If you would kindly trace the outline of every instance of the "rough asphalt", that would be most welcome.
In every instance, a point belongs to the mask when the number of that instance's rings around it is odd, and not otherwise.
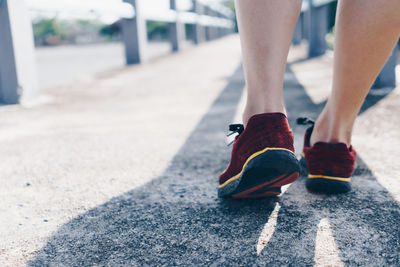
[[[230,150],[225,145],[226,126],[233,119],[244,85],[240,67],[238,68],[227,85],[198,124],[162,175],[145,184],[83,214],[64,225],[53,235],[45,246],[28,265],[33,266],[59,266],[178,265],[225,265],[244,266],[250,265],[273,266],[309,266],[314,264],[315,244],[317,226],[322,218],[328,218],[344,265],[352,266],[398,266],[400,262],[400,234],[399,230],[400,212],[399,205],[381,185],[360,157],[353,181],[353,191],[347,194],[332,196],[311,194],[305,189],[303,176],[280,197],[261,200],[221,200],[216,197],[216,178],[228,163]],[[297,140],[301,140],[304,128],[294,124],[297,116],[316,117],[322,106],[313,104],[289,66],[285,80],[285,96],[291,125]],[[274,235],[259,256],[256,252],[255,244],[277,202],[281,206]],[[364,106],[363,111],[378,102],[383,96],[371,96]]]
[[[358,164],[353,181],[353,192],[341,195],[311,194],[305,189],[303,176],[278,197],[258,200],[222,200],[217,198],[217,176],[228,164],[231,147],[226,146],[227,125],[236,121],[241,109],[244,86],[238,36],[232,36],[137,66],[100,74],[43,91],[50,98],[34,106],[5,106],[0,109],[0,226],[0,266],[193,266],[400,266],[400,190],[398,157],[400,134],[399,127],[400,89],[371,92],[359,118],[354,140],[359,153]],[[304,126],[294,125],[298,116],[315,118],[323,107],[332,61],[328,55],[318,59],[291,59],[285,75],[285,95],[290,123],[294,132],[297,155],[301,152]]]

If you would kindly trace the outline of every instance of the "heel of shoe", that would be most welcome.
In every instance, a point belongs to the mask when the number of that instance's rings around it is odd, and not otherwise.
[[[349,178],[348,177],[349,181],[342,181],[334,179],[330,179],[322,176],[320,177],[311,177],[309,176],[306,181],[306,186],[309,191],[319,193],[333,194],[342,193],[346,193],[350,191],[351,191],[351,183]]]
[[[243,176],[256,177],[264,181],[269,181],[268,187],[278,187],[294,182],[298,178],[300,171],[300,166],[299,162],[295,156],[291,151],[284,149],[278,149],[270,149],[259,155],[250,161],[247,165],[244,171]]]
[[[289,150],[277,148],[267,148],[252,155],[246,163],[241,173],[230,179],[219,187],[218,191],[219,197],[246,198],[262,197],[271,196],[276,196],[281,192],[279,187],[293,182],[298,178],[300,170],[299,162],[293,153]]]

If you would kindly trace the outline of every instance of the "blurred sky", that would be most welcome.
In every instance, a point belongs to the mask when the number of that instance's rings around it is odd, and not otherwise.
[[[57,16],[64,19],[83,18],[91,19],[95,18],[107,23],[111,23],[118,19],[118,4],[122,3],[122,0],[44,0],[26,0],[28,6],[33,19],[40,17],[52,17]],[[169,0],[147,0],[143,1],[142,0],[144,13],[157,13],[165,11],[169,9]],[[190,9],[192,5],[191,0],[178,0],[178,8],[184,10]],[[91,14],[90,9],[96,10],[95,14]]]

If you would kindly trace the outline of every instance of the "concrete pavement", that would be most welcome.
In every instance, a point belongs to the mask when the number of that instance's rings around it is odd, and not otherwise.
[[[237,201],[221,200],[216,197],[217,177],[229,161],[230,148],[226,147],[227,124],[238,120],[243,104],[243,78],[240,66],[240,50],[238,39],[234,36],[193,48],[182,53],[156,60],[144,65],[106,73],[47,90],[47,102],[29,107],[9,106],[0,109],[0,154],[1,204],[0,213],[0,264],[7,266],[29,265],[38,266],[192,265],[331,266],[395,266],[400,263],[399,200],[399,165],[393,163],[399,147],[399,121],[398,117],[400,94],[398,89],[372,94],[367,100],[356,128],[354,143],[360,155],[353,185],[353,191],[345,195],[331,196],[311,194],[304,188],[304,178],[300,178],[279,197],[271,199]],[[300,152],[304,127],[293,124],[297,116],[316,117],[323,105],[329,87],[331,56],[303,61],[301,47],[292,51],[285,79],[285,96],[291,125],[295,134],[296,150]],[[315,80],[320,81],[320,91],[315,89]]]
[[[36,49],[36,59],[39,88],[45,88],[52,87],[84,77],[91,76],[97,73],[113,70],[122,69],[125,65],[125,53],[123,43],[107,43],[80,45],[68,45],[49,47],[40,47]],[[169,54],[171,49],[169,42],[150,42],[148,45],[148,53],[150,58],[162,56]]]

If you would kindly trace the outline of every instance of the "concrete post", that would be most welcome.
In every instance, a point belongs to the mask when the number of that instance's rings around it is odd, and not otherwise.
[[[396,45],[391,55],[378,76],[372,87],[376,89],[388,87],[395,88],[396,86],[396,76],[395,69],[397,64],[398,46]]]
[[[182,23],[178,21],[178,18],[175,22],[169,23],[169,36],[173,52],[176,52],[182,49],[183,42],[184,42],[186,38],[185,29],[185,24]],[[170,0],[170,8],[175,11],[179,12],[176,4],[177,0]]]
[[[229,33],[229,28],[224,28],[223,30],[224,36],[228,35]]]
[[[300,45],[300,44],[302,40],[302,21],[303,21],[301,17],[300,16],[296,24],[292,39],[292,44],[295,45]]]
[[[146,54],[147,46],[147,28],[145,19],[142,15],[141,8],[142,0],[123,0],[128,3],[129,3],[134,7],[135,13],[135,17],[132,19],[122,19],[122,27],[123,39],[125,47],[126,64],[137,64],[146,61],[147,57],[147,52]]]
[[[327,5],[316,7],[313,5],[313,1],[309,0],[310,6],[310,30],[309,35],[310,33],[309,44],[309,52],[308,50],[309,57],[313,57],[322,55],[326,52],[327,46],[325,37],[327,33],[328,29],[328,24],[329,6]]]
[[[210,41],[211,39],[211,35],[210,26],[205,26],[205,37],[206,41]]]
[[[36,67],[34,53],[34,46],[32,28],[27,9],[24,0],[2,0],[0,3],[0,89],[0,102],[8,104],[15,104],[31,98],[35,96],[39,93],[37,79]]]
[[[206,41],[210,41],[211,39],[211,27],[209,26],[204,26],[205,32],[205,39]],[[208,16],[210,15],[210,11],[209,7],[204,7],[203,14]]]
[[[211,26],[210,29],[210,39],[213,40],[217,39],[218,37],[218,28],[215,26]],[[213,10],[210,10],[210,15],[213,17],[217,17],[217,13]]]
[[[224,35],[224,28],[220,27],[217,27],[217,38],[222,38]],[[223,18],[223,16],[219,13],[216,14],[218,18]]]
[[[310,40],[310,10],[308,10],[300,14],[300,18],[302,22],[301,24],[302,26],[302,37],[308,41]]]
[[[220,27],[219,26],[215,26],[214,29],[214,37],[215,35],[214,39],[216,39],[220,38],[220,30],[219,32]],[[216,18],[220,18],[220,14],[218,12],[214,11],[214,17]]]
[[[196,23],[193,28],[193,40],[195,44],[198,44],[205,41],[206,36],[205,35],[205,28],[201,25],[198,23]],[[204,12],[204,7],[200,4],[198,0],[193,0],[193,12],[199,14],[197,15],[202,15]]]

